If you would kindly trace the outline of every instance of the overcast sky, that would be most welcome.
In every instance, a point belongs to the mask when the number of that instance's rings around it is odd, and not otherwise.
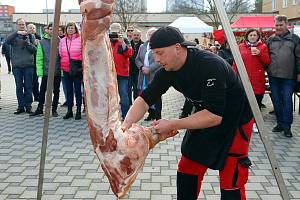
[[[15,6],[16,10],[16,12],[42,12],[42,10],[46,8],[46,0],[0,0],[1,3],[10,5]],[[161,11],[165,9],[165,0],[148,0],[148,11],[151,12],[157,12]],[[79,9],[78,0],[62,0],[62,10],[75,9]],[[55,1],[56,0],[47,0],[48,2],[48,8],[50,9],[54,9]]]

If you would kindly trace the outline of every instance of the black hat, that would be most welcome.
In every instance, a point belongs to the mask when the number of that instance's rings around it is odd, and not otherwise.
[[[162,27],[153,33],[150,39],[150,43],[149,44],[151,49],[167,47],[178,43],[183,46],[195,46],[197,45],[193,42],[185,41],[185,40],[181,32],[177,28],[170,26],[165,26],[167,27]]]

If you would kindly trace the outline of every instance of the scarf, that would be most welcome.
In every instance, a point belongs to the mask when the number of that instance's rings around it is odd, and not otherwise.
[[[259,41],[259,40],[255,42],[251,42],[247,40],[245,42],[248,47],[251,48],[252,47],[256,47],[258,45]]]

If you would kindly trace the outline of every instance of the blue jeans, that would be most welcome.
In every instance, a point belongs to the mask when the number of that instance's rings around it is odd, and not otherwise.
[[[128,77],[121,76],[117,76],[118,85],[119,97],[120,95],[121,112],[122,112],[121,117],[124,119],[128,111],[129,107],[128,89]]]
[[[67,100],[68,110],[72,110],[72,108],[74,104],[74,91],[75,89],[75,93],[76,105],[79,110],[80,110],[82,102],[82,95],[81,88],[82,76],[80,77],[74,77],[70,76],[68,72],[64,72],[64,78],[67,89]]]
[[[292,97],[296,82],[295,80],[291,79],[278,78],[272,77],[270,75],[269,80],[273,105],[277,120],[277,125],[284,129],[290,129],[293,121],[293,106]]]
[[[18,107],[19,109],[30,108],[32,107],[33,98],[32,97],[33,82],[33,78],[34,68],[26,68],[12,67],[13,74],[15,79],[16,88],[16,92],[18,103]]]

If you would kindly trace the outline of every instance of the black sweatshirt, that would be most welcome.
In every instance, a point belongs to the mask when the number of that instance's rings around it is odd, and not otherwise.
[[[177,90],[183,94],[196,108],[196,112],[205,109],[223,118],[221,124],[212,128],[187,130],[183,139],[181,150],[182,154],[188,158],[212,169],[220,169],[223,167],[228,151],[233,139],[236,129],[241,125],[249,121],[252,117],[249,105],[240,79],[227,63],[220,57],[210,52],[193,48],[188,48],[187,58],[182,68],[177,71],[167,71],[162,68],[156,75],[146,90],[142,92],[141,96],[149,106],[153,105],[159,97],[167,91],[169,87],[173,86]]]

